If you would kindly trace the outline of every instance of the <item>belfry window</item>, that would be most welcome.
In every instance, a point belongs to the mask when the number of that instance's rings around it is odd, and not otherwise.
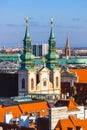
[[[25,79],[23,77],[22,82],[22,89],[26,88],[25,87]]]
[[[56,77],[56,87],[58,87],[58,77]]]
[[[45,78],[43,81],[43,86],[47,86],[47,82]]]
[[[32,77],[31,82],[31,90],[35,89],[34,88],[34,79]]]

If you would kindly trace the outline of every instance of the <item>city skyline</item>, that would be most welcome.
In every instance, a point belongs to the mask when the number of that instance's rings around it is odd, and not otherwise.
[[[67,36],[69,36],[70,44],[71,47],[87,47],[87,36],[86,38],[87,30],[87,19],[85,15],[87,11],[86,5],[87,7],[87,1],[85,0],[84,1],[80,0],[74,1],[76,0],[54,0],[56,1],[50,0],[43,0],[45,1],[37,0],[14,0],[16,1],[10,0],[0,0],[0,14],[1,18],[0,23],[0,47],[5,46],[14,46],[14,47],[18,45],[19,42],[22,47],[23,44],[23,40],[25,32],[25,19],[27,15],[29,19],[29,29],[30,35],[32,42],[32,44],[37,43],[48,43],[48,41],[50,33],[50,19],[53,18],[54,20],[54,32],[56,39],[56,46],[59,47],[65,47],[66,41]]]

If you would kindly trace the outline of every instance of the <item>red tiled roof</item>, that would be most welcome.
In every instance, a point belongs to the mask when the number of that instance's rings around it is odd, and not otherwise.
[[[34,112],[36,114],[38,110],[40,112],[41,116],[49,115],[48,114],[48,106],[47,102],[38,102],[38,103],[24,104],[19,105],[20,108],[23,113],[28,112],[29,115],[30,112]],[[44,110],[44,111],[43,112],[43,110]]]
[[[19,116],[20,116],[21,112],[18,106],[12,106],[8,107],[4,107],[0,108],[0,122],[3,122],[4,120],[4,114],[10,112],[12,112],[13,116],[13,118],[15,118]]]
[[[67,110],[78,110],[77,106],[79,106],[72,100],[74,99],[69,99],[71,100],[58,100],[55,104],[54,106],[59,107],[57,106],[62,106],[60,107],[65,106],[69,109]]]
[[[70,128],[74,128],[74,126],[70,120],[68,119],[61,119],[60,121],[59,119],[57,126],[56,124],[56,128],[59,128],[63,130],[67,130],[68,126]]]
[[[76,74],[77,74],[78,78],[78,82],[83,83],[83,82],[86,83],[87,81],[87,69],[70,69],[70,72],[72,72]]]
[[[68,106],[68,110],[80,110],[76,107],[78,106],[74,101],[72,98],[69,102]]]
[[[68,119],[63,119],[59,120],[57,124],[55,129],[57,130],[58,127],[58,129],[67,130],[67,128],[72,128],[76,129],[76,127],[80,127],[84,129],[85,130],[87,130],[87,119],[82,120],[78,119],[77,119],[72,115],[70,115]]]
[[[42,117],[43,117],[49,114],[48,109],[49,107],[47,102],[38,102],[36,103],[22,104],[21,104],[18,106],[12,106],[4,107],[0,107],[0,122],[3,122],[4,120],[4,114],[10,112],[12,112],[13,116],[13,118],[19,117],[22,113],[24,113],[28,112],[28,114],[33,111],[36,115],[36,113],[37,109],[40,113]]]

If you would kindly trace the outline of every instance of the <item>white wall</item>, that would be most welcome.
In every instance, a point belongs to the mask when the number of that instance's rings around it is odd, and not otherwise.
[[[12,112],[8,112],[10,113],[5,113],[4,118],[4,123],[5,123],[9,124],[11,121],[13,117],[13,116]]]
[[[84,106],[80,106],[79,105],[78,110],[74,110],[70,111],[71,110],[68,111],[67,107],[62,107],[50,108],[49,112],[50,114],[50,129],[53,130],[54,130],[55,127],[60,119],[64,119],[68,118],[69,115],[73,115],[78,118],[83,119],[84,119],[85,115],[84,114]]]

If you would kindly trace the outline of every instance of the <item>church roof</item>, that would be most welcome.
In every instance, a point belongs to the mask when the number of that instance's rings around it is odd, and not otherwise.
[[[62,71],[61,76],[64,77],[77,77],[77,75],[75,73],[71,72],[67,69],[66,69]]]
[[[58,60],[58,64],[61,65],[68,65],[66,64],[78,65],[81,64],[79,65],[83,65],[87,64],[87,58],[71,58],[67,59],[63,58],[59,58]],[[16,61],[21,62],[21,58],[19,57],[22,55],[18,54],[0,54],[0,62],[5,61],[18,62]],[[34,63],[39,65],[43,65],[44,61],[43,63],[43,59],[39,58],[35,58],[34,60],[33,58]]]
[[[21,61],[20,56],[20,54],[0,54],[0,62],[5,61],[18,62],[20,62]]]

